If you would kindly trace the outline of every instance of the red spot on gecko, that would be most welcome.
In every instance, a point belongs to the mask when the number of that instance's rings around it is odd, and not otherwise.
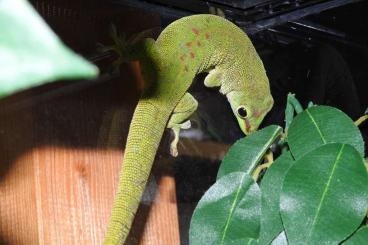
[[[205,33],[205,38],[207,39],[211,38],[210,37],[208,33]]]
[[[246,129],[246,130],[248,133],[251,129],[251,126],[249,120],[245,119],[244,118]]]
[[[195,54],[192,52],[190,52],[190,54],[191,58],[195,58]]]
[[[192,30],[195,35],[199,35],[199,30],[195,28],[192,28]]]
[[[201,42],[199,41],[197,41],[197,46],[200,47],[201,46]]]
[[[187,42],[186,45],[189,49],[190,48],[192,47],[192,43],[191,42]]]
[[[252,114],[255,118],[259,118],[261,114],[259,111],[255,110],[254,110]]]

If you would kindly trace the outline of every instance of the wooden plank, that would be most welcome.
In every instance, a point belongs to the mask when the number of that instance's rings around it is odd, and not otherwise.
[[[179,233],[179,228],[177,208],[175,185],[175,181],[173,177],[165,175],[160,177],[160,180],[158,184],[158,188],[156,196],[148,216],[141,242],[140,244],[145,245],[153,244],[168,245],[173,245],[180,244]]]
[[[134,105],[126,102],[119,106],[112,106],[108,100],[116,101],[114,97],[111,98],[111,91],[116,89],[116,83],[103,89],[99,87],[83,93],[77,96],[73,95],[40,105],[21,113],[17,112],[0,121],[0,131],[2,135],[0,142],[1,175],[0,184],[0,230],[1,244],[101,244],[109,217],[117,182],[123,154],[122,150]],[[174,180],[170,175],[156,175],[159,184],[157,197],[152,207],[148,206],[149,212],[142,216],[145,212],[144,208],[140,210],[138,217],[143,217],[135,223],[142,232],[134,238],[142,244],[173,244],[179,244],[179,233]],[[97,97],[107,99],[95,101]],[[97,93],[106,94],[95,97]]]
[[[48,85],[19,94],[0,102],[0,244],[101,244],[106,230],[118,180],[118,176],[122,161],[124,147],[132,114],[137,101],[138,95],[144,84],[137,62],[121,68],[123,76],[113,81],[96,85],[85,90],[63,95],[41,102],[33,95],[52,90],[60,85]],[[131,244],[179,244],[179,231],[175,189],[175,183],[171,171],[156,171],[152,178],[156,180],[152,196],[141,204],[130,238]],[[123,12],[119,14],[115,9],[113,17],[121,30],[133,33],[150,28],[159,26],[159,17],[121,8]],[[84,44],[79,40],[86,40],[88,33],[74,32],[72,26],[64,25],[62,20],[57,22],[55,18],[50,18],[50,23],[57,23],[55,30],[69,43]],[[106,39],[106,31],[111,20],[100,16],[101,23],[93,23],[93,38],[88,39],[88,43],[93,44]],[[7,106],[21,100],[27,102],[11,110]],[[108,16],[109,10],[104,8],[101,12],[97,9],[93,12]],[[81,19],[78,25],[89,22]],[[83,50],[82,46],[73,48]],[[95,40],[100,34],[102,39]],[[69,30],[73,33],[68,36]],[[88,15],[84,13],[81,18]]]
[[[119,164],[121,157],[121,151],[78,150],[61,148],[48,148],[38,149],[32,152],[35,167],[34,171],[35,179],[36,199],[38,223],[39,241],[45,244],[101,244],[109,215],[109,211],[113,200],[115,185],[115,180],[118,178]]]

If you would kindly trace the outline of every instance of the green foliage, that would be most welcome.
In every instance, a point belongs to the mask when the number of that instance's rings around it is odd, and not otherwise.
[[[363,226],[365,227],[360,228],[356,233],[345,242],[342,244],[347,245],[359,245],[366,244],[368,240],[368,226]]]
[[[288,243],[285,232],[283,231],[272,241],[271,245],[287,245]],[[270,244],[268,243],[261,243],[261,242],[258,244]]]
[[[286,131],[289,127],[292,121],[294,116],[294,112],[296,112],[298,114],[302,112],[303,110],[302,106],[301,105],[297,99],[296,99],[294,94],[290,94],[289,92],[288,97],[285,112],[285,127]]]
[[[244,139],[239,140],[231,147],[220,166],[216,183],[205,193],[194,212],[190,229],[190,244],[197,244],[338,244],[346,240],[345,244],[365,244],[367,240],[367,227],[358,229],[363,225],[368,205],[368,176],[363,157],[364,147],[362,136],[352,120],[339,110],[326,106],[311,106],[302,112],[295,97],[290,95],[286,115],[289,127],[279,142],[277,142],[282,130],[277,126],[269,126]],[[267,164],[261,165],[263,157],[273,143],[282,149],[283,153],[273,163],[256,183],[252,181],[250,176],[259,168],[264,168]],[[251,189],[257,190],[257,198],[249,193]],[[295,108],[298,109],[298,115],[293,118]],[[259,215],[259,206],[262,207]]]
[[[260,186],[262,193],[262,205],[261,228],[260,236],[259,238],[260,244],[268,244],[284,230],[279,210],[279,202],[282,185],[286,174],[291,165],[294,164],[294,160],[289,152],[285,152],[273,163],[269,169],[265,174]]]
[[[49,28],[42,19],[26,0],[2,0],[0,3],[0,98],[24,89],[61,79],[70,79],[93,78],[98,74],[98,69],[73,52],[63,44],[60,40]]]
[[[368,206],[368,178],[362,158],[356,150],[350,145],[338,143],[334,143],[321,146],[303,156],[303,157],[296,161],[288,171],[284,180],[280,200],[280,208],[283,224],[290,244],[337,244],[346,238],[355,231],[362,221]]]
[[[248,174],[252,173],[255,168],[262,160],[264,155],[269,148],[276,139],[280,136],[282,132],[282,128],[278,126],[272,125],[261,130],[256,132],[248,137],[239,140],[230,148],[228,153],[224,158],[218,172],[217,179],[218,179],[229,173],[238,171],[242,171]],[[245,151],[248,154],[244,154]]]
[[[260,205],[261,195],[258,185],[254,182],[252,178],[243,172],[234,172],[225,176],[215,183],[206,193],[202,198],[198,205],[191,221],[190,240],[190,244],[228,244],[232,242],[240,244],[246,244],[252,240],[255,240],[258,236],[260,224],[261,204]]]
[[[143,43],[147,41],[150,37],[154,36],[155,32],[157,31],[156,28],[150,28],[134,34],[128,37],[125,33],[120,33],[115,25],[116,24],[111,23],[109,31],[109,35],[113,43],[110,45],[105,45],[101,43],[97,43],[97,50],[101,53],[107,52],[111,51],[117,54],[117,59],[112,62],[111,67],[111,71],[120,73],[120,66],[124,63],[133,61],[138,59],[137,53],[139,53],[143,48]]]
[[[303,113],[297,115],[292,122],[288,131],[288,141],[290,149],[294,157],[297,159],[301,157],[305,154],[327,143],[344,143],[352,145],[357,149],[361,156],[364,156],[364,144],[363,139],[359,130],[351,119],[345,114],[338,109],[326,106],[315,106],[305,110]],[[304,140],[307,135],[308,141]]]

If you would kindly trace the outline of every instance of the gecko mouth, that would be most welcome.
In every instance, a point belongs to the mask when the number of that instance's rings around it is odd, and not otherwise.
[[[251,133],[251,127],[250,123],[248,119],[244,119],[245,129],[245,134],[247,135]]]

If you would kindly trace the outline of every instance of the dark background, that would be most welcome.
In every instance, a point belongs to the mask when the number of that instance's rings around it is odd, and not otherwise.
[[[103,73],[106,65],[108,68],[114,58],[114,53],[97,54],[96,43],[111,43],[108,33],[109,24],[113,23],[124,33],[128,36],[138,29],[144,30],[144,23],[149,23],[151,18],[161,18],[161,29],[174,20],[183,16],[200,13],[208,13],[210,9],[220,9],[228,19],[234,22],[243,29],[251,38],[265,65],[271,84],[272,92],[276,102],[276,106],[265,121],[264,126],[273,123],[283,124],[283,110],[287,92],[294,92],[304,106],[310,101],[319,104],[328,104],[339,108],[347,113],[354,119],[358,118],[368,106],[367,86],[368,70],[368,34],[365,30],[368,23],[368,17],[365,13],[368,8],[368,1],[344,0],[322,1],[304,1],[300,0],[286,1],[247,0],[249,1],[221,0],[208,1],[188,0],[184,1],[164,0],[136,1],[137,0],[93,1],[80,0],[76,1],[55,0],[51,1],[37,0],[31,1],[37,9],[63,41],[73,49],[101,66]],[[137,9],[142,10],[142,19],[139,23],[129,21],[129,11]],[[236,130],[220,137],[226,141],[233,141],[240,132]],[[156,36],[160,31],[160,26],[156,30]],[[363,131],[368,126],[362,125]]]

